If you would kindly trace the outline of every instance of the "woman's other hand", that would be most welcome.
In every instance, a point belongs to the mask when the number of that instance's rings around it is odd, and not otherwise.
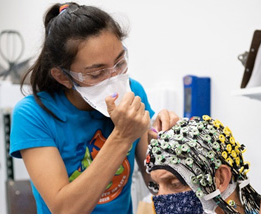
[[[167,130],[174,126],[179,119],[179,117],[175,112],[166,110],[167,109],[162,109],[158,114],[151,128],[148,133],[148,139],[149,141],[154,138],[155,140],[158,136],[158,132]]]

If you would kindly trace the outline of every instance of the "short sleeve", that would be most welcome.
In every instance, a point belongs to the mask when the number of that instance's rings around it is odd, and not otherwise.
[[[10,155],[14,157],[21,158],[20,150],[36,147],[51,146],[56,146],[52,133],[53,132],[50,124],[52,120],[50,116],[37,104],[32,96],[28,96],[21,100],[15,107],[12,114],[12,118],[10,140]]]

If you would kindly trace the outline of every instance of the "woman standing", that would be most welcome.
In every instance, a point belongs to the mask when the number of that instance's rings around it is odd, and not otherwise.
[[[143,87],[136,81],[130,78],[127,72],[127,52],[122,43],[125,36],[119,25],[105,12],[95,7],[87,6],[81,6],[75,3],[68,3],[63,5],[56,4],[50,8],[46,14],[44,22],[45,28],[45,41],[39,57],[28,73],[31,77],[32,95],[27,96],[16,105],[13,114],[11,137],[11,155],[15,157],[22,157],[30,176],[38,213],[132,213],[131,190],[131,180],[135,158],[136,158],[146,183],[150,180],[144,169],[143,162],[147,148],[148,132],[150,120],[154,113],[149,104]],[[179,119],[174,113],[162,110],[155,119],[157,130],[167,130]]]

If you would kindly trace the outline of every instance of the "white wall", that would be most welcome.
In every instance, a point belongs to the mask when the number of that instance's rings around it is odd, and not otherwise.
[[[132,77],[140,81],[148,92],[149,98],[152,102],[153,107],[158,108],[157,104],[169,104],[168,99],[156,102],[156,92],[165,93],[161,88],[167,88],[168,94],[176,94],[173,101],[176,105],[165,106],[182,116],[183,102],[182,76],[189,74],[201,76],[210,76],[212,80],[211,106],[212,110],[211,116],[220,120],[232,130],[236,140],[246,145],[248,149],[244,156],[251,164],[250,174],[252,185],[261,193],[261,102],[242,97],[236,97],[231,95],[232,90],[239,89],[244,69],[237,59],[238,55],[249,49],[254,30],[261,29],[261,0],[141,0],[137,1],[121,0],[84,0],[79,2],[85,4],[92,4],[100,7],[111,13],[130,30],[129,38],[125,42],[128,48],[130,57],[130,73]],[[37,54],[44,34],[42,19],[46,9],[56,1],[50,0],[45,1],[29,0],[13,0],[1,1],[0,10],[0,31],[4,29],[15,29],[21,32],[25,40],[26,48],[24,59]],[[6,67],[1,57],[0,64]]]

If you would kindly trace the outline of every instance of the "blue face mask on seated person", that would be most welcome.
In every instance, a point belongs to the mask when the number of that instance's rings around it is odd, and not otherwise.
[[[156,213],[157,214],[202,214],[203,210],[202,205],[200,201],[197,197],[195,193],[191,190],[192,191],[180,192],[180,193],[161,195],[153,196],[153,201]]]

